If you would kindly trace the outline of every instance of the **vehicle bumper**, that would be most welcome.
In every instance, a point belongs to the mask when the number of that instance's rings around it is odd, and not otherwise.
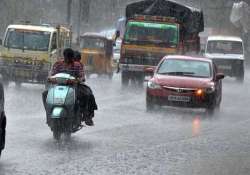
[[[213,106],[216,98],[214,93],[206,94],[205,94],[202,96],[197,96],[194,94],[192,94],[180,95],[176,93],[174,94],[163,94],[159,93],[151,92],[147,90],[147,100],[150,100],[152,104],[154,104],[162,106],[169,106],[178,107],[197,108],[207,108]],[[185,96],[190,98],[191,99],[187,102],[179,101],[170,101],[168,98],[169,95],[180,96]]]
[[[44,83],[48,76],[48,74],[50,70],[50,65],[48,64],[28,64],[6,61],[2,59],[0,59],[0,73],[2,74],[3,78],[7,79],[10,81],[15,81],[31,83]]]
[[[234,59],[213,59],[213,61],[217,66],[219,70],[219,72],[223,72],[226,76],[235,77],[240,76],[241,73],[244,72],[244,60]]]
[[[119,66],[120,70],[125,71],[140,72],[145,72],[145,69],[150,67],[155,68],[156,66],[143,65],[133,64],[119,64]]]

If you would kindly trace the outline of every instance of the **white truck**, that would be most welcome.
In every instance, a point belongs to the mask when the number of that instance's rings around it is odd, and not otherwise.
[[[207,42],[205,50],[205,57],[212,59],[215,64],[217,65],[218,69],[226,75],[232,77],[236,77],[237,81],[243,82],[244,80],[244,66],[245,62],[244,51],[244,45],[242,39],[238,37],[226,36],[209,36],[207,40]]]

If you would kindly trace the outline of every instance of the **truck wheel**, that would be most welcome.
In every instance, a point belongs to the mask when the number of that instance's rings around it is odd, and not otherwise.
[[[111,73],[108,73],[108,77],[111,81],[113,77],[113,72],[109,72]]]
[[[129,78],[128,73],[124,72],[122,72],[121,75],[122,86],[128,86],[129,82]]]
[[[245,82],[244,81],[244,71],[240,71],[240,72],[236,78],[237,81],[241,83]]]
[[[10,82],[8,78],[5,77],[8,75],[2,74],[2,81],[4,86],[8,87],[9,86],[9,82]]]
[[[137,82],[139,87],[143,87],[144,83],[144,76],[143,75],[139,75],[137,78]]]

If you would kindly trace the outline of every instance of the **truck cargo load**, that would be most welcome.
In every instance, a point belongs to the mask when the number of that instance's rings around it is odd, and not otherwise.
[[[190,34],[202,32],[204,29],[204,21],[203,12],[200,10],[195,8],[180,4],[180,3],[170,0],[145,0],[143,1],[137,2],[130,4],[126,7],[126,18],[129,19],[136,15],[146,15],[155,16],[172,17],[176,19],[180,24],[181,22],[185,31],[184,33],[186,34]]]

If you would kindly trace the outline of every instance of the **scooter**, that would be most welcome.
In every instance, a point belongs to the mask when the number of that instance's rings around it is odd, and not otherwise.
[[[61,139],[61,135],[63,134],[68,137],[70,137],[72,133],[79,131],[83,127],[82,122],[82,114],[81,114],[77,99],[77,86],[78,82],[77,79],[69,74],[63,73],[59,73],[49,78],[48,83],[48,92],[45,106],[47,118],[47,123],[53,133],[54,139],[59,140]]]

